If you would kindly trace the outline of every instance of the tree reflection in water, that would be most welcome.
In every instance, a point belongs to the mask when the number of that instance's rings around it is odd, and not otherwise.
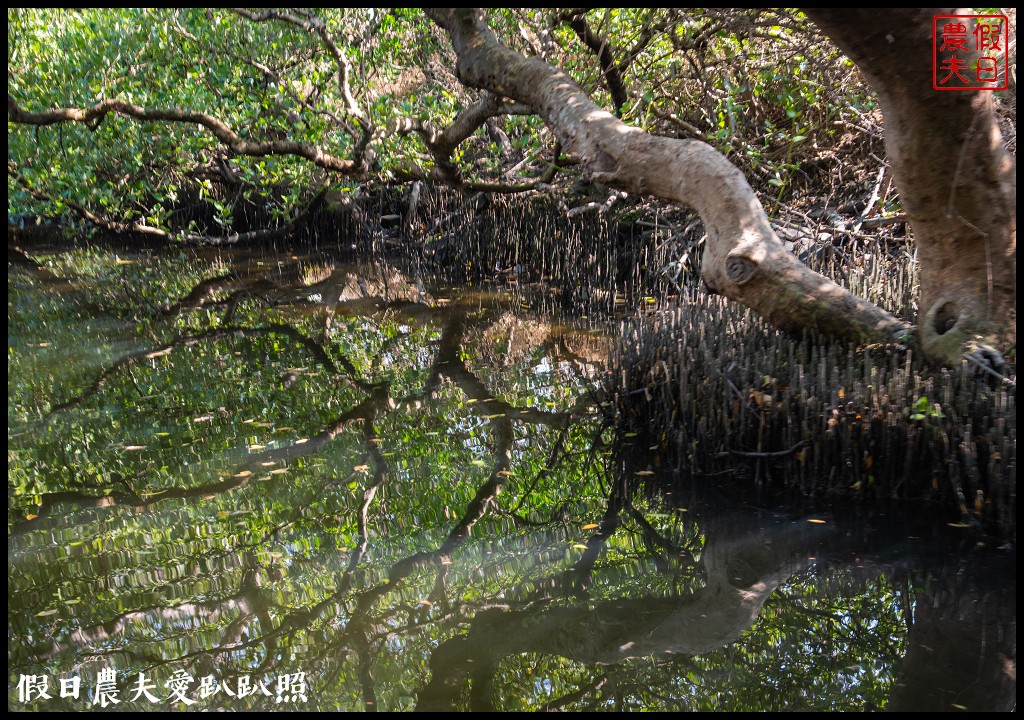
[[[432,291],[393,268],[298,260],[121,257],[97,250],[54,255],[48,269],[9,266],[9,708],[20,708],[18,676],[79,677],[91,689],[101,668],[116,669],[123,709],[155,709],[129,691],[141,671],[158,684],[186,672],[197,709],[275,709],[274,679],[303,671],[311,709],[454,710],[728,710],[926,708],[1006,709],[1015,699],[1015,571],[954,550],[958,541],[928,523],[895,529],[877,512],[792,513],[763,496],[738,502],[726,485],[707,479],[681,480],[659,470],[656,456],[614,432],[597,389],[609,340],[598,324],[562,324],[528,309],[528,292]],[[224,691],[245,676],[266,681],[270,692],[237,699]],[[38,699],[26,704],[39,709],[86,709],[91,697]],[[201,698],[200,679],[212,675],[222,690]]]

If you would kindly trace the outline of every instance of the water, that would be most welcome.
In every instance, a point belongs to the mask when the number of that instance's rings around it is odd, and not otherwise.
[[[46,273],[9,266],[9,678],[8,709],[61,710],[414,710],[983,710],[1015,708],[1015,552],[916,506],[827,505],[786,497],[742,478],[683,478],[671,473],[639,438],[616,436],[599,390],[616,324],[549,316],[527,286],[443,288],[387,265],[350,265],[322,256],[257,256],[219,251],[151,254],[79,249],[45,252]]]

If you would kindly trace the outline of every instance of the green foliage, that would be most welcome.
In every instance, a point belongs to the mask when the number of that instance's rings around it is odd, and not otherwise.
[[[9,91],[27,111],[89,106],[105,98],[121,99],[149,109],[178,109],[210,113],[248,141],[287,139],[312,146],[345,158],[359,139],[359,124],[351,117],[339,87],[337,66],[316,35],[284,22],[253,22],[224,11],[150,9],[8,10]],[[74,124],[38,129],[13,123],[9,128],[10,157],[31,188],[46,193],[47,199],[32,196],[9,176],[9,217],[66,216],[70,200],[107,219],[144,223],[167,231],[170,227],[168,211],[185,201],[181,188],[196,185],[201,199],[214,203],[214,226],[198,229],[215,234],[232,227],[235,199],[221,195],[202,174],[223,152],[216,138],[191,124],[141,122],[110,116],[97,127]],[[358,97],[373,127],[384,127],[396,117],[421,116],[441,125],[452,116],[457,98],[452,94],[422,94],[422,67],[436,47],[419,13],[349,9],[325,11],[313,19],[324,22],[349,60]],[[233,170],[244,184],[242,200],[267,206],[272,217],[286,221],[324,180],[324,173],[292,155],[229,158]],[[421,157],[414,138],[386,137],[377,152],[385,173],[408,157]]]
[[[927,418],[933,418],[940,419],[945,417],[937,405],[930,402],[926,396],[922,395],[914,404],[910,411],[910,419],[915,420],[923,420]]]
[[[413,122],[425,133],[442,130],[475,99],[455,79],[453,56],[434,25],[417,9],[325,9],[254,21],[229,11],[194,9],[12,9],[8,11],[9,93],[28,111],[87,106],[113,97],[151,109],[177,109],[209,113],[249,141],[288,140],[343,158],[357,158],[364,140],[368,171],[351,179],[393,181],[428,173],[435,164],[420,131],[398,131],[404,123]],[[734,11],[630,8],[591,10],[580,16],[612,55],[628,102],[619,110],[626,122],[663,135],[697,132],[748,172],[753,184],[781,198],[809,173],[805,164],[832,157],[843,123],[874,112],[874,102],[849,62],[818,36],[802,14],[767,10]],[[78,207],[108,220],[143,224],[160,230],[220,234],[238,229],[243,207],[254,208],[270,223],[291,220],[320,187],[350,180],[289,154],[232,157],[212,134],[192,124],[137,121],[112,115],[95,127],[74,123],[45,127],[8,124],[9,155],[21,181],[8,174],[9,217],[78,217],[69,210]],[[610,107],[610,80],[595,51],[570,28],[568,16],[558,9],[489,9],[487,19],[502,41],[523,54],[540,54],[575,78],[597,101]],[[496,120],[513,145],[508,156],[481,129],[456,148],[451,159],[465,178],[506,181],[534,177],[546,167],[552,137],[538,116],[509,116]],[[182,219],[173,211],[196,201],[210,206],[208,215]],[[220,174],[224,162],[235,178],[229,182]],[[321,23],[332,46],[314,28]]]
[[[38,258],[57,279],[43,279],[12,268],[9,278],[9,665],[13,674],[77,675],[91,688],[99,668],[113,668],[123,689],[143,671],[162,684],[176,671],[232,683],[238,676],[306,672],[310,710],[415,709],[440,671],[487,667],[498,709],[643,710],[860,710],[884,707],[906,650],[916,579],[893,580],[889,561],[790,566],[808,552],[779,554],[778,590],[765,599],[750,627],[728,628],[719,644],[702,653],[681,650],[592,662],[592,634],[601,636],[613,655],[629,642],[663,636],[660,615],[637,636],[632,615],[682,611],[709,593],[713,553],[726,553],[729,584],[772,543],[744,522],[708,523],[701,509],[645,483],[656,475],[613,455],[592,386],[600,377],[550,342],[550,323],[518,313],[523,297],[474,292],[470,301],[386,304],[367,315],[363,294],[352,304],[323,305],[316,277],[346,277],[322,258],[295,260],[293,286],[258,292],[259,283],[220,287],[201,302],[184,303],[209,281],[244,281],[255,267],[284,278],[281,260],[191,254],[155,257],[91,248]],[[280,710],[272,697],[237,698],[221,693],[194,709]],[[83,700],[54,698],[23,709],[82,709]],[[455,679],[452,709],[470,709],[469,683]],[[480,662],[444,663],[445,654],[469,647]],[[124,692],[120,709],[154,709]],[[656,462],[645,442],[639,451],[645,464]]]

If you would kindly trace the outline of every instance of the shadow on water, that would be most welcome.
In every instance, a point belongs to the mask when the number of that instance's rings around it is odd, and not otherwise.
[[[740,473],[676,474],[659,441],[611,425],[617,407],[606,395],[614,322],[551,315],[568,291],[514,269],[515,253],[487,259],[489,285],[479,276],[437,279],[405,266],[352,264],[326,253],[285,258],[218,251],[173,256],[82,248],[39,256],[46,274],[9,265],[9,708],[16,709],[623,710],[1015,709],[1015,551],[994,548],[973,528],[931,517],[920,507],[845,502],[825,506]],[[452,238],[439,233],[433,251],[453,252]],[[616,310],[614,282],[598,302]]]

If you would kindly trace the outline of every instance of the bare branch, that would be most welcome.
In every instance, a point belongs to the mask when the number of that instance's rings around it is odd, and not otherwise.
[[[622,73],[624,69],[615,60],[612,47],[608,39],[598,35],[592,30],[586,20],[585,12],[574,11],[563,13],[562,19],[576,34],[584,45],[588,47],[599,60],[602,72],[611,95],[616,115],[621,116],[622,110],[628,100],[628,95],[623,80]]]
[[[299,107],[306,109],[310,113],[325,117],[354,135],[355,133],[351,125],[329,110],[315,107],[305,98],[300,96],[278,71],[246,54],[236,53],[226,48],[212,46],[186,30],[179,23],[175,22],[174,27],[175,32],[192,41],[207,48],[208,51],[218,53],[254,68],[289,95]]]
[[[258,13],[242,8],[228,8],[231,12],[256,22],[279,20],[296,26],[319,37],[332,56],[338,68],[338,82],[339,92],[345,104],[346,111],[366,126],[367,118],[352,96],[349,84],[350,64],[344,50],[340,48],[330,35],[323,21],[307,12],[295,11],[299,14],[270,9]]]
[[[351,160],[339,158],[309,144],[292,141],[254,142],[240,138],[229,125],[217,118],[205,113],[175,108],[163,109],[145,108],[119,99],[106,99],[86,108],[59,108],[37,112],[25,111],[9,93],[8,98],[8,116],[10,122],[38,126],[46,126],[72,122],[82,123],[92,128],[98,126],[110,113],[141,121],[192,123],[206,129],[231,150],[240,155],[259,157],[273,155],[292,155],[304,158],[323,169],[350,175],[357,171],[357,164]]]
[[[507,114],[524,115],[535,114],[528,105],[512,102],[486,91],[476,103],[461,111],[446,129],[439,131],[428,122],[409,118],[398,119],[389,126],[389,132],[400,134],[417,133],[432,156],[438,169],[434,179],[459,187],[491,192],[520,192],[534,188],[538,182],[549,182],[555,172],[545,171],[545,178],[518,184],[466,183],[462,180],[458,169],[450,158],[457,147],[471,136],[491,118]],[[426,174],[418,168],[406,168],[404,173],[408,179],[419,180],[427,179]]]

